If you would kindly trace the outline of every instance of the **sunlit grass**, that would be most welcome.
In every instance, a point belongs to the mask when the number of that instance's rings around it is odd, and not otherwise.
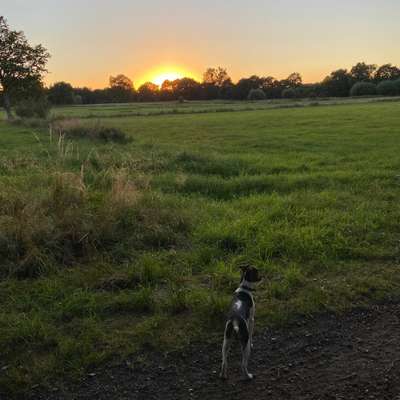
[[[239,278],[236,264],[245,259],[254,263],[262,272],[264,280],[257,295],[257,325],[285,323],[293,317],[329,310],[339,311],[358,304],[397,297],[399,293],[400,225],[400,168],[399,153],[400,103],[384,103],[237,112],[117,117],[109,118],[112,107],[95,107],[102,124],[120,129],[133,139],[125,143],[104,143],[81,139],[73,139],[74,152],[60,152],[58,141],[46,129],[0,124],[0,253],[2,257],[0,288],[0,368],[6,367],[0,378],[0,385],[5,391],[19,393],[37,383],[50,383],[57,379],[75,377],[110,359],[117,360],[142,348],[168,349],[180,347],[195,339],[213,340],[221,334],[224,312]],[[72,107],[56,111],[71,115],[88,109]],[[198,107],[216,106],[208,103]]]

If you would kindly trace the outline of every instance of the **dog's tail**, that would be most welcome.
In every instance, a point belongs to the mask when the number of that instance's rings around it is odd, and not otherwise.
[[[242,343],[242,347],[246,345],[249,339],[249,334],[248,327],[246,321],[240,318],[234,318],[232,321],[232,329],[235,335],[240,341]]]
[[[232,322],[233,324],[233,328],[234,330],[236,335],[238,335],[240,329],[238,320],[236,319],[235,318]]]
[[[240,318],[234,318],[230,320],[229,320],[226,326],[225,333],[226,338],[227,338],[231,339],[233,335],[239,339],[242,344],[242,347],[246,345],[249,339],[249,333],[246,321]]]

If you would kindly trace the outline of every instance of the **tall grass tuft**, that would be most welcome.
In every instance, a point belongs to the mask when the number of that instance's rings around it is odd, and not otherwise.
[[[190,229],[189,216],[174,203],[150,192],[140,192],[123,171],[115,174],[108,191],[99,193],[85,185],[83,174],[56,172],[50,176],[46,186],[36,191],[9,188],[0,193],[0,256],[3,261],[0,270],[0,277],[13,276],[20,278],[35,278],[55,267],[73,266],[77,263],[97,258],[101,255],[111,260],[125,260],[133,257],[136,250],[169,248],[184,245]]]
[[[125,132],[118,128],[103,125],[98,121],[91,123],[84,123],[78,119],[60,119],[54,121],[51,125],[51,131],[61,137],[64,137],[69,139],[84,138],[92,140],[97,140],[107,142],[125,143],[129,141]]]

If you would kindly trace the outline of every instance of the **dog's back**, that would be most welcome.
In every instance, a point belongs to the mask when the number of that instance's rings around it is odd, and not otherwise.
[[[236,334],[240,340],[242,347],[246,345],[249,339],[249,335],[248,322],[251,317],[254,304],[253,299],[251,295],[243,291],[238,291],[240,292],[235,293],[231,306],[226,327],[225,335],[228,339],[232,339],[233,335]]]

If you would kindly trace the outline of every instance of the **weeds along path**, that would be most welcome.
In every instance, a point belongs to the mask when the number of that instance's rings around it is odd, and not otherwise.
[[[400,304],[386,304],[372,307],[366,310],[357,310],[341,317],[327,315],[305,322],[299,322],[284,330],[260,332],[255,341],[255,347],[251,361],[251,372],[257,373],[256,379],[250,383],[241,382],[239,372],[239,353],[233,350],[230,366],[231,375],[227,383],[222,382],[217,378],[220,359],[220,344],[194,346],[184,353],[165,356],[155,355],[145,366],[132,360],[124,364],[97,371],[78,386],[59,389],[50,395],[33,394],[32,399],[103,399],[112,400],[130,399],[135,400],[166,399],[222,399],[226,400],[243,399],[314,399],[364,399],[394,400],[400,398]]]

